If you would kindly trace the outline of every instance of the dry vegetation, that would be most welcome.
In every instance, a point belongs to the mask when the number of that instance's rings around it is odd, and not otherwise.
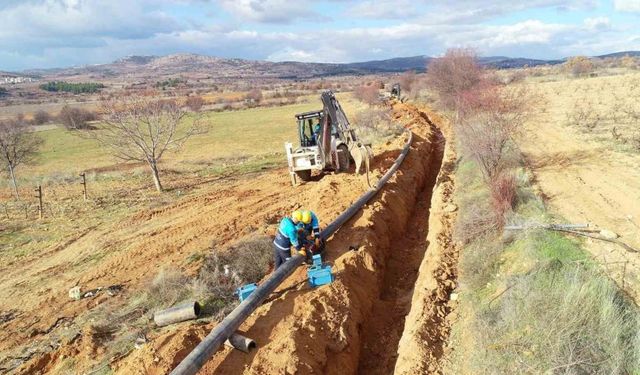
[[[437,94],[441,108],[448,110],[455,123],[462,152],[462,162],[457,171],[460,210],[456,236],[465,245],[460,262],[458,319],[454,322],[448,368],[451,373],[577,373],[622,374],[634,373],[640,370],[640,356],[636,350],[640,345],[640,314],[637,309],[576,243],[556,234],[551,234],[541,230],[525,231],[506,242],[501,241],[502,226],[507,223],[549,222],[543,203],[531,190],[528,173],[524,171],[516,142],[522,136],[524,123],[545,102],[535,99],[541,95],[521,83],[522,79],[509,79],[511,86],[505,86],[488,72],[478,68],[470,51],[454,50],[433,62],[434,69],[429,69],[428,78]],[[571,74],[581,75],[583,70],[570,66]]]

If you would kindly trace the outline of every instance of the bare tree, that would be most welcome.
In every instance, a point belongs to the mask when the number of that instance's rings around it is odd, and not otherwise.
[[[427,80],[429,87],[436,91],[439,97],[439,101],[444,108],[451,110],[456,110],[459,102],[464,92],[472,89],[482,81],[484,74],[482,68],[477,64],[476,57],[473,51],[468,49],[449,49],[443,57],[437,58],[431,61],[427,68]]]
[[[480,166],[485,179],[489,184],[505,169],[509,149],[513,146],[515,138],[522,134],[522,129],[525,122],[532,114],[537,101],[525,87],[488,87],[479,83],[477,90],[468,91],[458,102],[461,103],[459,123],[457,125],[457,129],[462,145]]]
[[[141,97],[127,97],[103,102],[101,107],[104,118],[105,125],[97,131],[87,132],[88,136],[96,139],[104,146],[111,150],[112,154],[119,159],[125,161],[136,161],[146,163],[150,168],[156,189],[162,192],[158,163],[167,151],[180,149],[191,136],[204,133],[198,118],[185,119],[186,113],[174,100],[158,100],[148,96]]]
[[[355,88],[353,92],[354,97],[361,101],[370,105],[370,106],[379,103],[379,96],[378,87],[374,85],[362,85]]]
[[[88,122],[97,120],[97,115],[93,112],[85,109],[74,107],[70,107],[69,105],[65,105],[61,110],[58,116],[58,120],[64,125],[66,129],[71,130],[87,130],[92,128]]]
[[[36,154],[39,148],[42,143],[42,139],[35,134],[31,132],[25,122],[17,119],[0,121],[0,156],[7,168],[12,181],[15,197],[19,200],[19,194],[15,174],[15,168],[21,164],[30,162]]]

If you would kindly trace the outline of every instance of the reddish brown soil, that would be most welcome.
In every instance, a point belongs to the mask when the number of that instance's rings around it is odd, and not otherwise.
[[[209,374],[254,373],[258,374],[309,373],[346,374],[359,372],[389,374],[399,367],[436,369],[447,329],[440,316],[446,312],[446,300],[455,276],[453,248],[445,239],[450,231],[451,214],[442,215],[442,206],[454,185],[447,179],[448,170],[439,174],[443,151],[448,162],[442,136],[425,112],[410,105],[397,104],[394,109],[397,117],[415,133],[412,148],[401,168],[379,195],[328,241],[326,260],[332,263],[336,279],[331,285],[312,289],[306,283],[306,271],[302,266],[241,326],[241,330],[257,342],[259,348],[249,355],[225,348],[218,351],[201,372]],[[286,170],[279,170],[241,179],[230,179],[207,186],[171,205],[140,212],[122,222],[93,229],[73,236],[65,243],[10,268],[0,269],[0,301],[8,301],[19,309],[20,317],[3,324],[0,334],[0,353],[23,353],[28,345],[55,339],[81,316],[102,304],[117,306],[146,285],[163,265],[182,266],[189,255],[209,249],[214,238],[219,246],[251,233],[272,233],[280,217],[301,206],[313,209],[326,224],[354,201],[366,188],[365,176],[327,175],[318,181],[291,188]],[[190,322],[154,331],[149,335],[150,343],[121,359],[113,359],[112,364],[121,374],[163,374],[169,372],[215,324]],[[23,365],[21,372],[29,373],[53,371],[65,356],[75,356],[79,372],[104,355],[101,342],[92,340],[95,335],[83,329],[80,336],[43,355],[35,355]],[[70,301],[66,291],[76,284],[88,289],[122,283],[126,289],[120,296],[111,298],[104,296],[78,301]],[[437,334],[425,342],[420,353],[427,353],[424,359],[402,356],[404,336],[416,338],[415,331],[424,332],[426,323]],[[373,168],[374,180],[386,170],[398,154],[402,144],[400,139],[377,150]],[[83,265],[97,247],[106,255],[90,267]],[[442,264],[425,266],[425,251],[431,259]],[[438,195],[430,196],[437,177]],[[2,311],[8,310],[10,303],[0,302]],[[435,219],[438,232],[428,228]],[[429,215],[433,204],[438,213]],[[403,360],[396,364],[399,351]],[[404,324],[408,313],[412,320]],[[414,285],[425,286],[414,290]]]

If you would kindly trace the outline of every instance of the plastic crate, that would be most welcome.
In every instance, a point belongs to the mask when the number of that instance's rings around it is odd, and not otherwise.
[[[307,272],[309,280],[309,284],[313,287],[329,284],[335,279],[331,271],[331,265],[321,265],[317,266],[313,265],[315,266],[310,267]]]

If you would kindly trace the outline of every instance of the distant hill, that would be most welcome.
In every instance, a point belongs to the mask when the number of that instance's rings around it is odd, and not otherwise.
[[[620,52],[612,53],[609,54],[596,56],[596,57],[601,58],[617,58],[626,56],[626,55],[634,57],[640,57],[640,51],[624,51]]]
[[[195,78],[214,77],[221,80],[248,79],[304,79],[329,76],[403,72],[408,70],[425,71],[427,64],[434,58],[427,56],[416,56],[350,63],[307,63],[290,61],[278,62],[232,58],[224,58],[194,54],[174,54],[165,56],[130,56],[119,59],[112,63],[68,68],[24,71],[25,74],[42,76],[46,79],[58,79],[77,76],[84,78],[99,79],[121,78],[128,80],[144,79],[143,80],[155,79],[159,80],[166,76],[188,75]],[[562,63],[566,60],[547,60],[524,58],[514,58],[502,56],[479,57],[480,63],[485,66],[502,69],[518,68],[526,66],[551,65]],[[595,57],[620,57],[625,55],[640,56],[640,51],[626,51]]]

